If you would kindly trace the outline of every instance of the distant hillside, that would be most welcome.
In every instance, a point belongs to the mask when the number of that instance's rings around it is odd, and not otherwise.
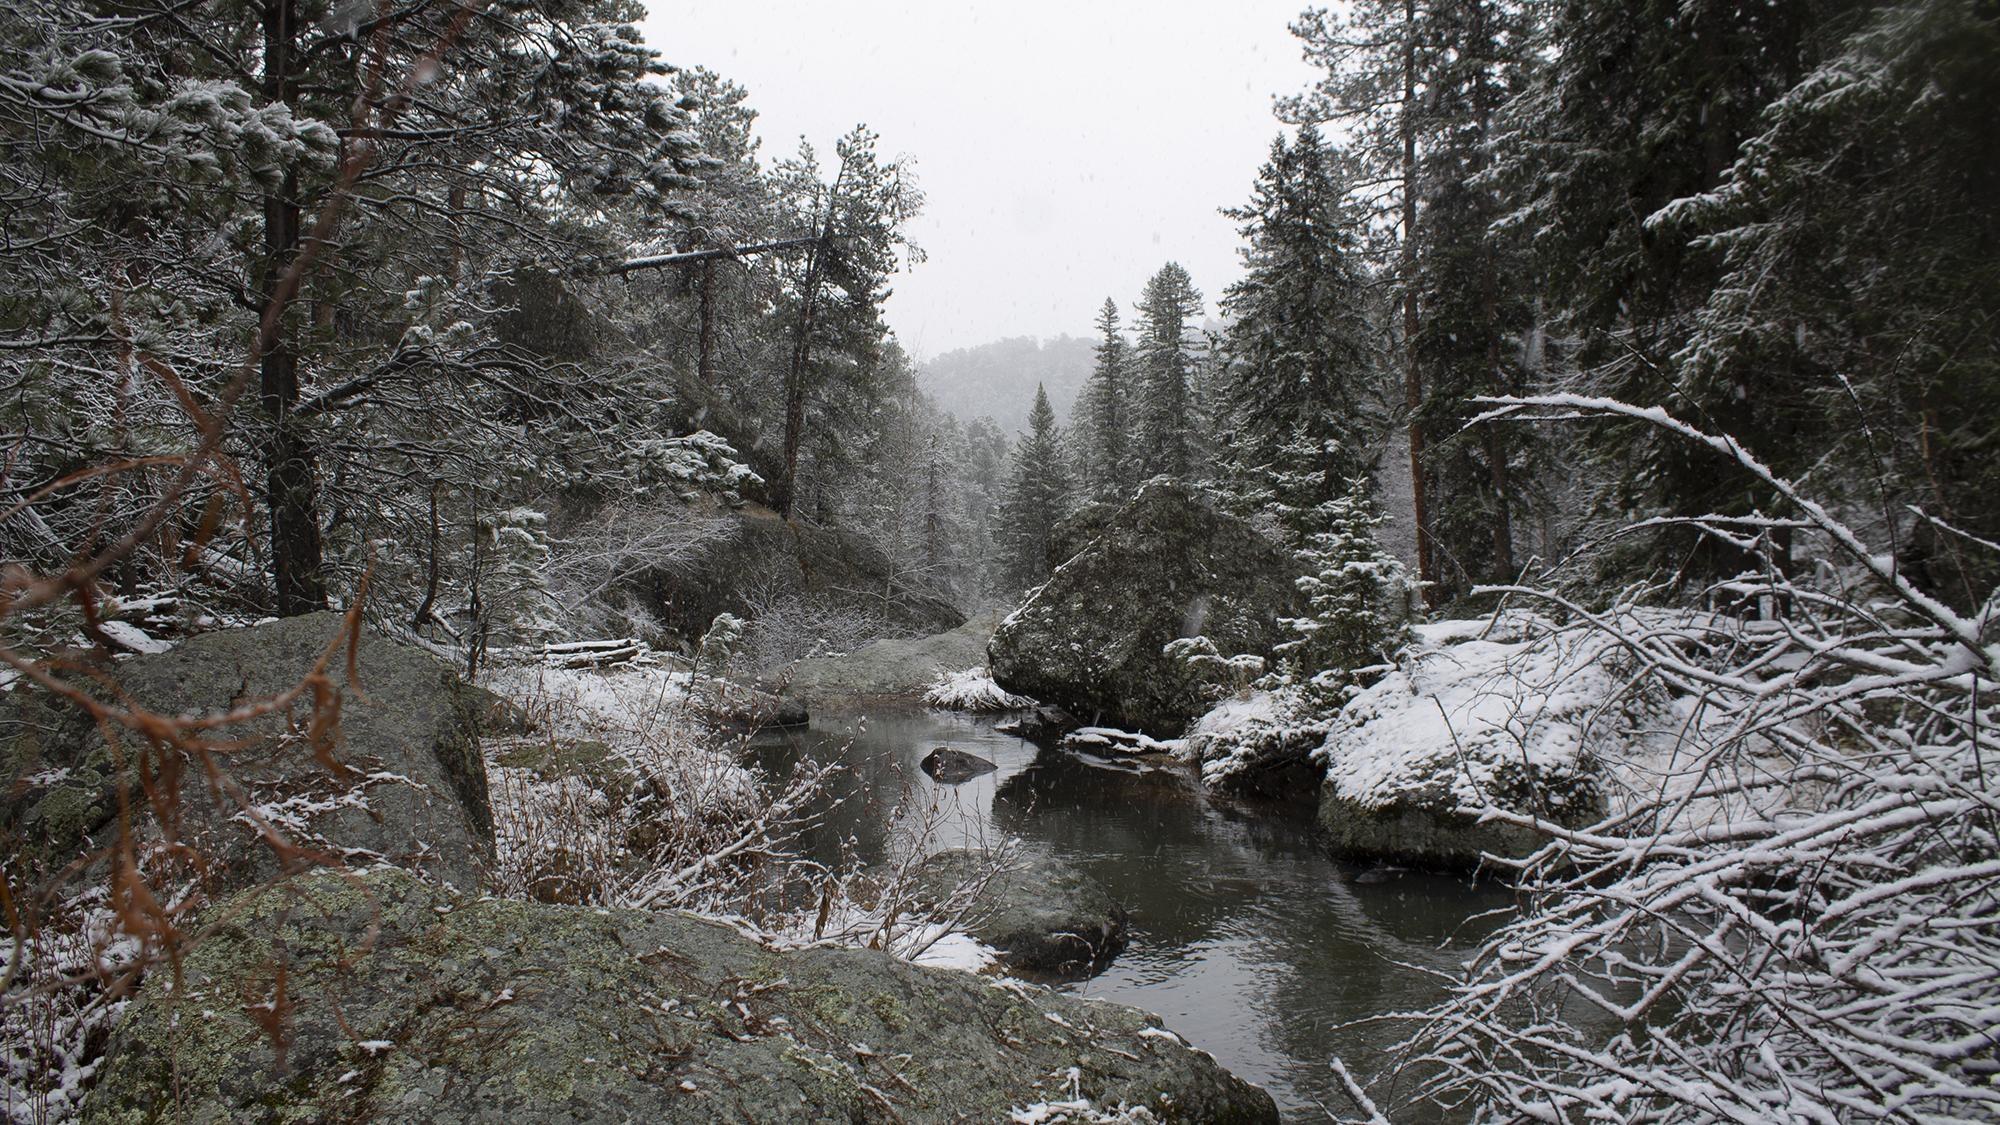
[[[1094,360],[1093,341],[1063,335],[1045,342],[1022,336],[946,353],[920,365],[920,385],[944,409],[966,421],[982,416],[991,417],[1009,437],[1025,429],[1037,382],[1044,384],[1059,420],[1067,425],[1073,403],[1089,375]]]

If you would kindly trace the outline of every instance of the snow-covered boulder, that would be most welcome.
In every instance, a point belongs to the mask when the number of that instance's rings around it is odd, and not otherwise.
[[[1033,700],[1007,692],[996,684],[987,670],[982,666],[951,672],[941,672],[924,695],[925,705],[939,709],[983,713],[1025,710],[1034,706]]]
[[[1194,486],[1157,477],[1111,518],[1085,548],[1062,565],[996,632],[987,654],[994,680],[1005,690],[1054,704],[1089,722],[1171,739],[1207,708],[1203,680],[1192,668],[1161,651],[1170,641],[1195,636],[1208,636],[1220,652],[1266,654],[1283,637],[1278,619],[1298,613],[1299,595],[1293,584],[1295,568],[1285,551],[1244,521],[1220,511]]]
[[[1331,725],[1331,716],[1300,687],[1288,687],[1272,691],[1260,690],[1225,700],[1197,719],[1184,740],[1184,754],[1198,766],[1204,785],[1226,792],[1277,799],[1306,800],[1316,798],[1324,769],[1315,759]]]
[[[1542,623],[1515,621],[1487,631],[1480,623],[1447,622],[1419,628],[1419,640],[1399,668],[1351,699],[1338,714],[1314,758],[1325,768],[1318,819],[1336,853],[1444,865],[1473,865],[1483,853],[1514,857],[1534,848],[1540,838],[1532,830],[1496,821],[1479,822],[1472,812],[1491,804],[1573,827],[1594,822],[1604,814],[1600,762],[1632,758],[1644,700],[1630,694],[1629,676],[1619,674],[1616,647],[1604,635],[1580,628],[1554,628]]]

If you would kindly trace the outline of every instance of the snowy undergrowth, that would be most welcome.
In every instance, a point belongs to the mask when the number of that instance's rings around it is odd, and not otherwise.
[[[596,671],[533,666],[493,668],[484,685],[513,703],[526,719],[527,732],[488,738],[485,745],[495,824],[496,858],[494,881],[506,893],[547,901],[630,907],[724,905],[764,864],[780,856],[817,790],[816,778],[804,774],[779,787],[739,763],[727,749],[731,739],[705,719],[697,677],[687,672],[645,664]]]
[[[504,893],[543,901],[612,907],[687,908],[717,916],[778,950],[828,944],[876,949],[925,966],[983,972],[997,967],[997,954],[966,931],[981,909],[986,869],[947,889],[921,887],[917,867],[936,846],[941,827],[956,816],[948,794],[912,785],[892,822],[891,861],[869,867],[851,859],[832,868],[800,857],[790,847],[799,830],[810,823],[836,761],[803,768],[785,780],[764,776],[740,764],[729,750],[735,737],[704,720],[705,704],[724,690],[710,681],[657,664],[589,670],[529,666],[491,670],[485,684],[525,712],[531,731],[487,740],[486,751],[495,818],[496,882]],[[992,871],[1005,864],[1005,848],[994,848]]]
[[[954,672],[941,672],[923,697],[929,707],[966,712],[987,713],[1029,709],[1034,706],[1034,700],[1006,691],[993,680],[989,671],[982,666]]]
[[[74,1120],[102,1058],[105,1044],[130,998],[123,990],[105,987],[131,966],[139,952],[138,943],[118,932],[115,915],[105,906],[106,892],[100,886],[79,894],[34,930],[0,940],[0,963],[5,963],[5,1003],[0,1005],[0,1102],[7,1122],[17,1125],[46,1125]]]

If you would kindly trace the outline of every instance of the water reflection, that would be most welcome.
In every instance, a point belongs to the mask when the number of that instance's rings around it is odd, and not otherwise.
[[[1066,990],[1143,1007],[1240,1075],[1268,1088],[1288,1112],[1315,1116],[1317,1103],[1344,1105],[1326,1059],[1339,1053],[1358,1074],[1391,1074],[1397,1062],[1387,1052],[1401,1032],[1389,1023],[1353,1021],[1425,1007],[1442,995],[1441,980],[1492,922],[1476,917],[1508,903],[1506,892],[1452,877],[1408,873],[1375,885],[1352,882],[1360,868],[1327,859],[1312,840],[1309,812],[1268,806],[1244,806],[1202,797],[1172,774],[1101,767],[994,732],[985,720],[928,711],[817,719],[812,729],[760,742],[755,750],[765,768],[782,769],[801,755],[845,754],[852,766],[837,782],[841,802],[805,843],[818,857],[834,861],[847,840],[863,859],[882,859],[891,843],[890,825],[936,810],[934,848],[976,845],[1000,835],[1049,846],[1102,881],[1132,912],[1132,944],[1101,974]],[[922,757],[942,745],[995,761],[997,770],[957,786],[939,786],[917,768]]]

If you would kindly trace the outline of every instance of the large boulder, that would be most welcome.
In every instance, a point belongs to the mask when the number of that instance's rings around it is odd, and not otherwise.
[[[777,672],[767,686],[781,688],[787,697],[799,700],[808,706],[835,705],[888,697],[919,697],[934,684],[940,673],[957,671],[981,663],[997,622],[997,614],[984,614],[948,631],[909,639],[892,638],[873,642],[843,656],[805,659]]]
[[[329,765],[318,760],[305,733],[314,709],[310,691],[272,714],[204,732],[217,746],[210,756],[235,795],[217,802],[196,761],[185,761],[178,789],[179,838],[201,852],[205,882],[216,893],[277,875],[280,864],[243,809],[247,800],[274,829],[318,858],[357,866],[386,862],[406,866],[467,890],[478,886],[492,851],[492,821],[477,728],[492,699],[466,684],[434,655],[364,633],[355,659],[358,682],[348,683],[344,648],[327,664],[339,720]],[[115,829],[120,770],[143,808],[132,764],[138,738],[127,732],[115,748],[75,708],[17,689],[0,726],[11,781],[0,814],[5,828],[57,863],[110,844]],[[198,636],[163,654],[133,657],[107,672],[130,704],[164,715],[217,715],[296,687],[345,628],[338,614],[320,613]]]
[[[1123,727],[1172,738],[1207,707],[1203,679],[1161,650],[1174,639],[1206,635],[1222,654],[1266,654],[1282,638],[1278,619],[1299,613],[1294,564],[1286,552],[1243,520],[1220,511],[1195,486],[1158,477],[1147,484],[997,630],[987,653],[993,677],[1006,690],[1059,706],[1091,724]]]
[[[1085,976],[1107,964],[1126,945],[1128,914],[1096,879],[1043,849],[1030,848],[999,856],[975,849],[953,849],[928,857],[918,870],[920,894],[935,906],[967,892],[974,894],[974,904],[963,922],[974,937],[997,950],[1008,969],[1050,976]]]
[[[1522,857],[1545,841],[1543,833],[1508,820],[1480,818],[1488,806],[1570,829],[1590,825],[1606,813],[1605,763],[1644,761],[1654,731],[1671,731],[1678,723],[1653,695],[1633,689],[1615,644],[1591,630],[1538,625],[1518,630],[1503,620],[1498,628],[1479,622],[1443,622],[1416,627],[1416,642],[1389,674],[1353,696],[1335,716],[1314,760],[1324,771],[1317,817],[1327,845],[1338,855],[1439,867],[1474,867],[1485,857]]]
[[[698,1122],[1007,1120],[1011,1111],[1081,1096],[1102,1107],[1143,1107],[1163,1121],[1276,1122],[1273,1101],[1131,1008],[1071,998],[962,972],[921,968],[869,950],[820,948],[778,953],[723,925],[687,915],[450,898],[396,870],[353,878],[320,873],[230,902],[175,974],[155,973],[118,1030],[82,1119],[105,1125],[161,1121]]]
[[[915,636],[949,631],[966,623],[966,615],[948,602],[898,576],[890,560],[865,538],[841,529],[785,520],[769,509],[754,503],[718,515],[729,523],[724,532],[701,543],[691,557],[637,576],[646,600],[661,622],[685,638],[701,637],[718,614],[726,612],[747,618],[757,615],[753,601],[806,600],[825,608],[873,618],[894,632]]]

